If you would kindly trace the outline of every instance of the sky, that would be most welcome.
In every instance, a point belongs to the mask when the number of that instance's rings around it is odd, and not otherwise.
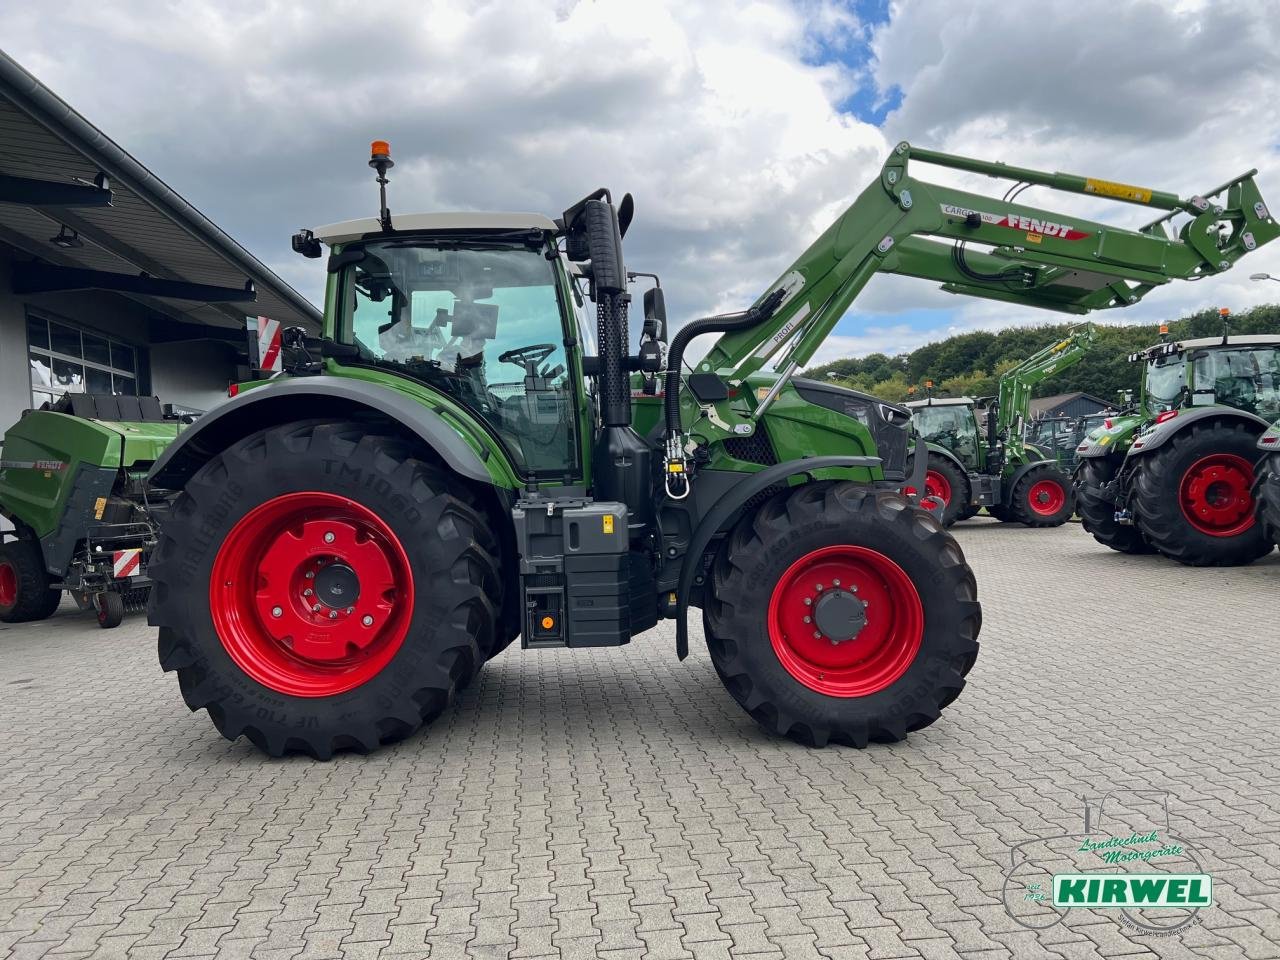
[[[1264,193],[1280,208],[1280,1],[1082,0],[994,3],[975,0],[707,0],[534,0],[378,2],[255,0],[24,3],[0,0],[5,50],[308,298],[322,300],[323,263],[292,254],[288,238],[297,228],[376,214],[377,194],[367,162],[369,140],[388,139],[396,162],[389,191],[392,211],[517,210],[557,214],[599,185],[635,195],[636,217],[625,244],[628,268],[660,273],[672,323],[749,304],[854,199],[898,141],[1020,165],[1078,173],[1193,195],[1255,166]],[[1059,315],[946,294],[924,281],[880,275],[872,281],[813,360],[901,352],[954,333],[1060,320]],[[1280,286],[1247,280],[1250,272],[1280,273],[1279,240],[1219,276],[1157,290],[1137,306],[1096,316],[1104,322],[1151,322],[1207,307],[1243,308],[1280,299]],[[1021,201],[1133,227],[1154,218],[1147,210],[1034,188]],[[913,167],[915,175],[1000,196],[1008,183]]]

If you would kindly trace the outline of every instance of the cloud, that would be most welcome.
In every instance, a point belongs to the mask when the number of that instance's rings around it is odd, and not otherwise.
[[[875,175],[891,144],[900,138],[959,153],[1196,193],[1252,165],[1280,208],[1280,5],[1055,0],[998,6],[961,0],[895,2],[879,26],[835,0],[704,2],[386,0],[373,7],[350,0],[194,2],[138,0],[121,9],[85,0],[8,9],[3,43],[10,53],[310,298],[321,298],[323,266],[289,253],[288,236],[298,227],[372,214],[377,196],[364,158],[369,139],[390,138],[396,159],[390,193],[393,210],[516,209],[555,214],[598,185],[635,193],[638,214],[626,246],[629,267],[660,272],[674,321],[743,306],[761,292]],[[954,297],[920,281],[878,276],[818,355],[906,349],[953,331],[1061,319],[1058,315]],[[1157,290],[1140,306],[1098,316],[1105,320],[1148,320],[1216,304],[1240,309],[1276,296],[1245,276],[1259,270],[1280,274],[1280,240],[1223,276]],[[1034,189],[1023,199],[1056,210],[1141,224],[1145,211]],[[894,103],[880,129],[841,108],[878,103],[877,116]],[[998,197],[1006,184],[938,173],[940,182],[972,182]]]
[[[6,17],[6,46],[47,83],[307,294],[319,298],[324,268],[286,252],[293,228],[373,213],[377,195],[365,161],[368,140],[387,137],[397,160],[389,195],[393,210],[488,209],[536,210],[554,215],[600,184],[636,195],[637,217],[628,241],[628,266],[661,272],[676,319],[747,305],[825,225],[819,216],[858,190],[887,150],[879,130],[835,109],[857,84],[852,67],[812,59],[818,29],[825,42],[861,28],[853,14],[833,4],[755,0],[729,8],[721,4],[600,2],[382,3],[330,3],[133,4],[126,18],[95,3],[71,2]]]

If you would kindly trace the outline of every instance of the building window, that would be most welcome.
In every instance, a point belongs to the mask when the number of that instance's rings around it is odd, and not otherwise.
[[[78,392],[137,395],[137,350],[129,345],[68,323],[38,315],[28,315],[28,335],[33,407],[38,409],[46,403],[52,404],[64,394]]]

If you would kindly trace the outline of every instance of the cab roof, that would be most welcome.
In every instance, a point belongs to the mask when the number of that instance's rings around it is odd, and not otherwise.
[[[907,408],[914,409],[930,406],[973,406],[977,404],[974,397],[954,397],[952,398],[938,398],[910,401],[904,404]]]
[[[542,231],[553,233],[559,231],[554,221],[543,214],[512,212],[440,212],[434,213],[391,215],[394,232],[463,231]],[[381,222],[373,216],[316,227],[313,232],[318,239],[331,246],[382,233]]]
[[[1177,342],[1177,347],[1183,350],[1198,349],[1210,347],[1230,346],[1262,346],[1275,345],[1280,346],[1280,335],[1272,334],[1260,335],[1230,335],[1225,346],[1221,336],[1191,339]]]

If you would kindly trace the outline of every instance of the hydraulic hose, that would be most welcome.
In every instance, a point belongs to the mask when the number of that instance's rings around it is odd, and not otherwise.
[[[726,333],[747,329],[769,318],[776,310],[786,295],[786,289],[779,288],[768,295],[757,305],[745,311],[714,316],[691,321],[677,332],[669,345],[665,381],[664,411],[667,437],[673,437],[681,433],[680,405],[679,400],[683,354],[689,342],[698,335],[715,332]]]

